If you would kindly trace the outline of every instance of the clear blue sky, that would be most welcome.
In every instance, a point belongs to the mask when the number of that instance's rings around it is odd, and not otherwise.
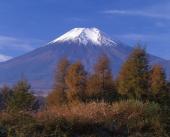
[[[140,41],[146,45],[149,52],[161,57],[168,59],[170,59],[170,0],[0,0],[0,57],[11,56],[13,57],[21,55],[43,45],[67,31],[75,27],[96,27],[100,29],[112,37],[130,45]]]

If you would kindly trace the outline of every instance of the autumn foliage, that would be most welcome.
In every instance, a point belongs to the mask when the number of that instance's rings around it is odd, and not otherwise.
[[[0,89],[0,137],[76,137],[74,136],[81,137],[166,137],[170,136],[170,82],[167,80],[165,72],[161,65],[157,64],[151,66],[149,63],[149,57],[145,50],[139,46],[137,46],[128,57],[117,76],[112,73],[110,66],[110,59],[104,54],[100,56],[94,65],[92,72],[88,72],[81,61],[71,62],[66,58],[61,59],[57,64],[54,77],[54,87],[47,97],[36,97],[31,90],[31,88],[27,81],[22,80],[12,87],[5,86]]]

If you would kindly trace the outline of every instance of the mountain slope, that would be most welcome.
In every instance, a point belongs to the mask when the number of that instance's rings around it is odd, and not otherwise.
[[[14,84],[15,82],[25,76],[32,85],[33,89],[39,90],[40,93],[48,90],[52,87],[53,83],[53,76],[55,68],[57,63],[61,58],[66,57],[73,62],[78,60],[82,61],[85,66],[87,71],[91,71],[94,64],[100,55],[104,53],[108,56],[110,60],[113,73],[115,75],[117,74],[122,64],[126,59],[130,52],[131,52],[132,48],[127,46],[123,44],[112,40],[102,32],[96,28],[77,28],[70,31],[58,38],[54,40],[45,46],[37,49],[33,51],[22,56],[18,57],[6,62],[0,63],[0,84],[2,85],[3,83]],[[151,63],[159,63],[163,65],[166,69],[170,68],[169,62],[163,59],[150,55],[149,56]]]

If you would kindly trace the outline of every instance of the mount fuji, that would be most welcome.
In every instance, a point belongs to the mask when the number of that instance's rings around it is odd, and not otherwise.
[[[119,71],[122,64],[127,58],[127,57],[133,48],[112,39],[103,32],[96,28],[74,28],[63,35],[55,39],[44,46],[26,54],[12,59],[8,61],[0,63],[0,85],[7,84],[12,85],[22,78],[23,76],[29,81],[32,86],[32,88],[36,90],[39,94],[45,93],[51,89],[53,84],[53,78],[56,65],[61,58],[66,57],[72,62],[79,60],[84,64],[87,71],[91,71],[96,61],[101,54],[106,54],[110,60],[113,74],[116,75]],[[168,75],[170,74],[170,62],[167,60],[148,54],[149,58],[151,64],[156,63],[162,64],[165,69]]]

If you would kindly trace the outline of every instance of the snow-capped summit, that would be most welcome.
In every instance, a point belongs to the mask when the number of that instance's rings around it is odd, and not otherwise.
[[[74,42],[76,43],[85,45],[90,44],[102,46],[102,45],[107,46],[105,45],[109,46],[112,45],[116,46],[118,44],[110,39],[112,38],[110,38],[104,33],[98,29],[96,28],[74,28],[63,35],[57,38],[51,42],[49,43],[52,44],[60,42]]]

